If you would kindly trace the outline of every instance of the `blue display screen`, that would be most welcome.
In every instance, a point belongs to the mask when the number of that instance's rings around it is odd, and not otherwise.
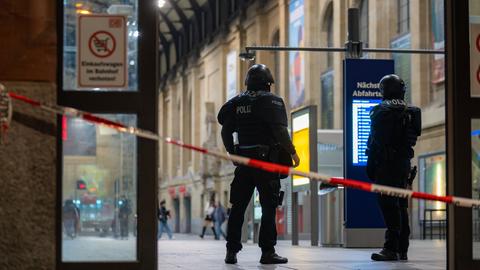
[[[379,99],[353,99],[352,106],[352,145],[353,157],[352,164],[356,166],[365,166],[367,162],[368,156],[366,156],[365,151],[367,147],[367,143],[370,132],[370,112],[372,108],[380,103],[382,101]]]

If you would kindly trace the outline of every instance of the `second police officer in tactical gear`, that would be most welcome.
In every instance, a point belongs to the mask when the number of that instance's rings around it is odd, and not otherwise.
[[[370,111],[371,129],[367,149],[368,160],[367,165],[367,174],[369,178],[378,184],[401,188],[410,188],[416,173],[416,167],[412,168],[410,161],[414,155],[413,147],[421,133],[421,112],[419,108],[407,105],[404,99],[406,89],[404,81],[394,73],[383,77],[380,82],[380,87],[383,97],[382,102]],[[407,260],[407,255],[410,231],[408,213],[408,202],[406,198],[401,198],[380,194],[377,199],[387,228],[385,235],[385,241],[383,249],[378,253],[372,254],[371,259],[378,261]]]
[[[233,98],[223,105],[218,115],[218,120],[222,127],[221,136],[227,152],[260,160],[297,166],[300,161],[289,136],[287,128],[288,124],[285,106],[282,98],[270,93],[270,87],[274,80],[269,69],[265,65],[256,64],[249,69],[245,79],[246,91]],[[225,262],[234,265],[237,261],[236,254],[242,249],[241,238],[242,225],[244,221],[244,214],[249,203],[255,187],[259,191],[262,210],[261,224],[259,236],[259,245],[262,251],[260,262],[264,264],[288,263],[288,259],[275,254],[275,248],[277,237],[275,220],[276,208],[280,203],[280,175],[244,166],[236,166],[234,179],[231,185],[230,200],[232,207],[228,222],[227,237],[227,251]]]

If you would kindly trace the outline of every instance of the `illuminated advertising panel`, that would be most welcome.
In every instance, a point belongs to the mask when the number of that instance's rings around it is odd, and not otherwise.
[[[304,66],[305,58],[305,54],[301,51],[293,51],[289,53],[289,88],[290,108],[297,108],[302,105],[305,99],[305,64]],[[296,47],[304,47],[304,0],[292,0],[289,5],[289,46]]]
[[[310,130],[310,116],[308,110],[305,110],[296,115],[292,119],[292,140],[296,150],[297,154],[301,160],[300,164],[296,169],[303,172],[306,172],[310,171],[310,142],[309,138]],[[293,178],[293,186],[298,186],[305,185],[309,184],[309,179],[305,177],[295,175]]]

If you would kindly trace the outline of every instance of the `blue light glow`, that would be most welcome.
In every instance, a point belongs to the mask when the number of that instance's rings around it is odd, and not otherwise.
[[[353,157],[352,164],[356,166],[365,166],[367,162],[368,157],[365,153],[367,146],[368,137],[370,133],[370,112],[373,107],[379,104],[382,101],[378,99],[354,99],[352,103],[352,145]]]

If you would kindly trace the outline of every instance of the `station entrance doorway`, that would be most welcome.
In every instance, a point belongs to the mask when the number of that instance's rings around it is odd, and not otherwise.
[[[61,209],[66,202],[75,204],[84,216],[80,226],[90,233],[96,233],[95,226],[105,228],[109,232],[123,224],[136,229],[135,238],[128,233],[121,245],[104,245],[102,250],[114,250],[125,245],[128,256],[108,258],[78,257],[77,253],[68,253],[69,248],[78,247],[78,243],[64,238],[62,219],[57,220],[57,265],[59,269],[154,269],[158,268],[158,258],[156,235],[158,220],[156,200],[158,189],[157,142],[120,134],[98,127],[93,127],[82,121],[59,117],[58,122],[58,134],[71,134],[68,138],[57,137],[58,170],[57,211],[61,217]],[[157,108],[157,93],[150,89],[157,89],[157,60],[154,56],[158,51],[158,15],[147,1],[134,1],[133,8],[120,5],[102,5],[98,8],[106,20],[102,23],[93,23],[88,27],[96,27],[103,24],[107,28],[116,28],[107,34],[92,30],[84,49],[99,58],[115,57],[112,40],[119,43],[122,37],[115,34],[125,18],[124,44],[129,53],[113,61],[125,65],[125,76],[115,78],[125,83],[116,85],[88,84],[78,84],[78,48],[75,42],[79,23],[76,11],[79,7],[69,0],[58,4],[59,32],[59,50],[58,103],[90,112],[158,133]],[[446,136],[445,159],[424,157],[426,174],[424,180],[440,178],[446,172],[446,194],[468,197],[478,196],[473,185],[476,173],[471,167],[477,149],[475,133],[479,127],[477,122],[479,105],[475,93],[470,94],[472,76],[464,69],[476,60],[475,55],[468,50],[470,37],[476,14],[474,1],[462,1],[445,0],[445,7],[445,89],[443,93],[446,111]],[[450,206],[446,210],[448,253],[448,265],[450,269],[478,269],[478,259],[475,252],[479,238],[473,237],[477,212]],[[401,49],[409,42],[403,37],[390,45],[388,50],[376,49],[362,50],[372,54],[401,53],[413,49]],[[82,235],[82,240],[87,240],[85,250],[97,245],[102,236]],[[355,54],[358,47],[352,42],[349,53]],[[122,222],[121,212],[128,215],[129,222]],[[85,182],[85,189],[76,184],[79,180]],[[338,97],[332,96],[332,104],[338,104]],[[411,65],[423,63],[420,57]],[[101,63],[97,58],[86,62]],[[323,83],[328,87],[327,78],[323,77]],[[432,89],[433,95],[443,95]],[[249,47],[258,52],[261,48]],[[185,205],[195,206],[185,200]],[[424,210],[433,206],[424,205]],[[392,50],[397,45],[398,51]]]

